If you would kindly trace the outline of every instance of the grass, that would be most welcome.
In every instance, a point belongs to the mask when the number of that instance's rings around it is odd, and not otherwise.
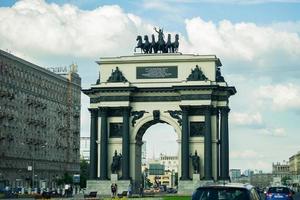
[[[187,196],[167,196],[162,198],[164,199],[162,200],[191,200],[191,197]]]
[[[113,199],[117,200],[119,199],[126,200],[136,200],[134,199],[139,200],[139,199],[142,200],[191,200],[191,197],[187,196],[167,196],[163,197],[151,197],[135,198],[129,198],[125,197],[121,198],[113,198],[115,199],[109,198],[104,198],[104,200],[115,200]]]

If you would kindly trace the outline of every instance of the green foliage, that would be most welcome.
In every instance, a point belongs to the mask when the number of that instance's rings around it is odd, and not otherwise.
[[[153,186],[153,182],[152,184],[148,178],[146,178],[146,188],[149,188]]]
[[[70,176],[68,172],[65,172],[64,174],[64,178],[63,179],[65,184],[72,184],[73,183],[73,179],[71,175]]]
[[[163,197],[163,200],[189,200],[192,198],[189,196],[167,196]]]
[[[176,172],[175,175],[175,184],[177,187],[178,183],[178,172]]]
[[[68,174],[68,172],[65,172],[63,177],[61,178],[56,179],[57,186],[58,184],[59,186],[62,185],[67,184],[71,184],[73,183],[73,179],[71,175]]]
[[[288,185],[288,184],[292,179],[288,176],[284,176],[281,180],[282,184],[284,185]]]
[[[86,188],[86,182],[89,176],[89,163],[85,160],[82,159],[80,162],[80,187],[82,188]]]

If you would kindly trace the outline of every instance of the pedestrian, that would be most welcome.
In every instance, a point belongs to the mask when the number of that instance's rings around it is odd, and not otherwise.
[[[127,196],[128,198],[131,197],[132,193],[132,185],[130,183],[128,186]]]
[[[112,182],[111,189],[111,197],[114,198],[115,198],[117,191],[117,184],[113,183]]]
[[[143,197],[143,186],[144,185],[140,184],[139,193],[140,197]]]

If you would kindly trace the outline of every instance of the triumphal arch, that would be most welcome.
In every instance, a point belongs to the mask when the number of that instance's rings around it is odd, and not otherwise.
[[[176,131],[178,138],[179,151],[178,155],[179,161],[179,193],[189,193],[203,181],[229,180],[229,152],[228,127],[229,97],[236,93],[235,87],[228,86],[224,78],[221,74],[221,60],[214,55],[205,55],[183,54],[177,52],[178,44],[168,49],[166,42],[165,49],[161,49],[157,46],[146,48],[146,41],[137,45],[143,52],[127,56],[113,57],[104,57],[97,61],[99,65],[99,80],[88,89],[82,91],[91,98],[89,110],[91,115],[90,136],[90,179],[87,186],[89,191],[98,191],[98,194],[110,194],[110,183],[117,182],[119,192],[127,189],[128,183],[132,184],[133,189],[139,187],[142,182],[141,161],[141,150],[143,133],[151,126],[157,123],[166,123],[172,126]],[[199,169],[195,171],[191,157],[196,150],[200,159]],[[157,44],[162,36],[159,35]],[[178,35],[176,37],[178,43]]]

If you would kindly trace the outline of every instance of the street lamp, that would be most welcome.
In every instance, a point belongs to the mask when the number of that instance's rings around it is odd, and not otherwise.
[[[34,174],[35,166],[35,162],[34,157],[32,152],[34,151],[31,152],[32,166],[28,166],[28,171],[32,171],[32,188],[36,188],[33,186],[35,186],[35,182],[34,184],[35,180],[35,172]],[[47,143],[44,144],[39,147],[44,148],[47,146]]]

